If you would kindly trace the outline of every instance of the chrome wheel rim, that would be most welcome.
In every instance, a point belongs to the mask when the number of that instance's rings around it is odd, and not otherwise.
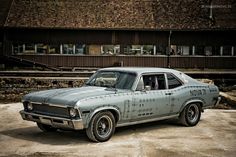
[[[193,123],[197,121],[199,116],[199,109],[197,105],[196,104],[192,104],[188,107],[187,116],[189,121]]]
[[[100,117],[97,122],[96,129],[97,133],[100,137],[105,138],[109,136],[112,131],[112,121],[110,117],[106,115],[105,115],[101,117]]]

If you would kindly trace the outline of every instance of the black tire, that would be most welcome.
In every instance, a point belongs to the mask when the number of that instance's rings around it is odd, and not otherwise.
[[[89,126],[86,130],[86,133],[89,139],[95,142],[104,142],[110,139],[114,133],[115,129],[115,119],[112,113],[108,111],[104,111],[106,112],[100,112],[95,115],[91,120]]]
[[[190,103],[192,104],[188,104],[181,113],[179,118],[181,123],[182,124],[186,126],[194,126],[199,122],[201,115],[201,108],[199,104],[195,103]]]
[[[46,125],[41,123],[37,123],[38,129],[39,127],[42,131],[47,132],[52,132],[57,131],[57,129],[52,127],[53,126]]]

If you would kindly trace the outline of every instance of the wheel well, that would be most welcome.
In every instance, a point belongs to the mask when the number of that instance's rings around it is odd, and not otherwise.
[[[186,105],[186,106],[190,104],[196,103],[194,104],[199,104],[201,108],[200,109],[202,113],[203,111],[202,106],[203,108],[203,103],[201,102],[192,102]]]
[[[203,103],[202,102],[198,102],[199,105],[200,103],[201,111],[202,112],[204,112],[203,107]]]
[[[201,109],[200,108],[201,112],[204,112],[203,108],[202,110],[203,104],[203,103],[198,101],[194,102],[195,101],[187,103],[186,103],[181,110],[181,112],[184,111],[184,110],[187,105],[195,103],[200,105]]]
[[[118,112],[116,110],[112,109],[102,109],[104,110],[100,110],[90,115],[90,116],[87,120],[86,127],[86,129],[91,122],[91,119],[97,114],[100,112],[104,112],[108,111],[111,112],[115,119],[115,123],[117,123],[119,119],[119,115],[120,116]]]
[[[119,119],[119,115],[118,114],[115,110],[110,109],[106,111],[110,111],[113,115],[115,119],[116,124],[117,123]]]

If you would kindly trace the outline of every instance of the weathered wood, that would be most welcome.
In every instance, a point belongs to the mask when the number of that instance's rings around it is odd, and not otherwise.
[[[220,92],[220,95],[222,99],[222,101],[224,101],[230,105],[236,107],[236,97],[232,95],[227,92],[228,93],[224,92]]]
[[[198,81],[209,84],[214,84],[214,81],[209,79],[198,79]]]
[[[153,67],[166,67],[167,63],[166,64],[167,58],[166,56],[156,56],[152,55],[146,56],[142,56],[120,55],[115,56],[83,55],[84,56],[77,55],[15,55],[17,58],[29,60],[34,62],[41,63],[53,67],[90,67],[94,68],[107,67],[113,66],[117,63],[123,62],[123,66],[132,66]],[[236,57],[229,57],[221,56],[217,57],[211,56],[206,57],[180,56],[171,56],[170,61],[171,68],[198,68],[227,69],[235,69],[236,67],[235,61]],[[210,62],[212,65],[208,64],[208,61],[212,60],[215,59],[215,62]],[[228,64],[222,64],[226,62]],[[208,78],[207,75],[206,73],[206,78]]]

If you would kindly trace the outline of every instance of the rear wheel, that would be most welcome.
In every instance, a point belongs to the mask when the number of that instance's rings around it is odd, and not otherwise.
[[[108,111],[104,112],[100,112],[98,113],[92,118],[88,128],[86,129],[86,133],[89,139],[96,142],[104,142],[110,139],[113,134],[114,134],[115,128],[115,119],[112,113]]]
[[[37,123],[38,129],[39,127],[42,131],[47,132],[52,132],[57,131],[57,129],[52,127],[53,126],[46,125],[41,123]]]
[[[200,105],[196,103],[192,103],[192,104],[187,105],[181,113],[179,119],[180,117],[180,121],[183,125],[188,126],[194,126],[199,122],[201,115],[201,109]]]

